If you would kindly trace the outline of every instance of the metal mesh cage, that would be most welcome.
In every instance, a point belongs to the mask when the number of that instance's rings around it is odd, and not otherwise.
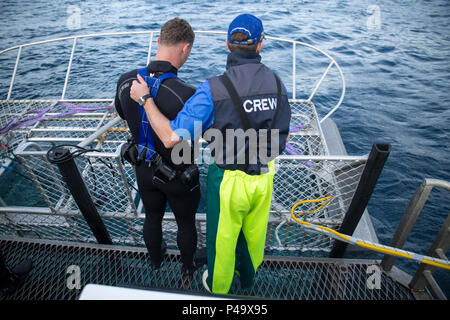
[[[293,133],[290,142],[302,156],[281,155],[276,161],[276,171],[265,252],[297,255],[304,251],[330,251],[332,243],[327,237],[306,232],[298,225],[286,220],[293,205],[298,201],[331,197],[330,202],[320,210],[306,216],[308,221],[336,229],[340,226],[357,185],[365,162],[364,156],[356,159],[328,157],[314,105],[306,100],[296,100],[291,102],[293,126],[298,126],[299,130]],[[0,233],[33,238],[69,241],[96,242],[83,219],[76,204],[62,179],[57,167],[46,160],[47,150],[53,145],[63,143],[78,143],[84,141],[115,116],[110,110],[98,110],[92,113],[62,116],[54,119],[42,120],[30,127],[20,128],[27,138],[15,149],[15,155],[36,186],[47,208],[40,208],[35,212],[16,210],[5,213],[0,221]],[[76,162],[93,201],[102,217],[114,243],[124,245],[143,246],[142,229],[145,212],[136,187],[136,182],[132,165],[120,161],[120,148],[129,136],[125,121],[121,120],[85,145],[89,148],[96,148],[100,152],[90,152],[76,158]],[[201,173],[202,198],[197,215],[198,242],[203,246],[206,232],[205,213],[206,176],[210,159],[209,148],[202,146],[197,162]],[[17,114],[19,106],[29,110],[40,107],[53,106],[52,112],[56,113],[64,110],[55,102],[42,101],[38,102],[4,102],[8,112]],[[175,249],[177,227],[169,206],[163,224],[165,240],[171,248]],[[80,102],[92,106],[95,102]],[[97,102],[101,106],[106,106],[107,102]]]
[[[79,267],[81,288],[90,283],[118,286],[126,286],[178,290],[189,293],[208,294],[202,285],[201,276],[206,267],[196,270],[192,279],[181,278],[179,256],[174,252],[168,252],[160,270],[151,270],[148,254],[145,249],[138,248],[31,240],[10,240],[0,239],[0,250],[5,254],[8,264],[13,266],[27,258],[32,258],[34,266],[28,280],[14,295],[0,297],[0,299],[43,299],[47,300],[76,299],[79,295],[81,290],[68,286],[70,271],[69,266]],[[373,289],[366,285],[368,277],[367,270],[368,266],[377,265],[375,260],[346,260],[275,257],[266,256],[256,275],[254,286],[249,291],[241,288],[239,279],[236,275],[231,286],[230,294],[272,299],[329,300],[393,300],[414,299],[409,290],[385,274],[381,275],[379,288]]]
[[[334,228],[339,227],[358,183],[364,162],[316,160],[312,161],[286,160],[281,158],[278,162],[275,179],[271,215],[269,223],[266,249],[282,251],[328,251],[331,247],[331,241],[326,237],[307,233],[297,224],[288,223],[279,227],[289,214],[291,208],[297,201],[332,196],[331,200],[323,209],[308,216],[308,221]],[[118,157],[101,158],[94,153],[90,153],[85,156],[77,158],[77,164],[91,195],[93,201],[102,217],[114,243],[130,245],[142,245],[141,233],[144,216],[141,205],[136,205],[139,201],[137,192],[130,186],[135,184],[134,174],[131,167],[122,165]],[[83,220],[74,200],[63,182],[56,166],[47,162],[44,151],[25,151],[16,154],[37,186],[48,206],[51,214],[32,215],[28,216],[29,212],[7,214],[19,234],[37,234],[39,238],[63,240],[94,240]],[[176,226],[173,215],[167,214],[163,225],[169,246],[176,246]],[[197,216],[199,237],[202,242],[205,235],[204,214],[200,212]],[[206,162],[201,166],[202,182],[206,181]],[[339,185],[346,186],[338,189]]]
[[[292,113],[291,124],[291,128],[296,128],[298,129],[291,133],[289,143],[295,148],[298,154],[307,155],[325,155],[328,153],[323,138],[320,128],[319,120],[313,103],[306,100],[293,100],[290,104]]]
[[[54,100],[0,100],[0,128],[2,128],[15,118],[17,117],[17,122],[30,122],[14,130],[17,132],[24,132],[28,134],[29,141],[67,141],[72,139],[74,141],[81,141],[89,135],[93,133],[106,121],[110,120],[112,114],[108,108],[109,103],[102,100],[89,102],[79,101],[76,105],[66,102],[61,102]],[[80,112],[73,114],[69,114],[73,107],[81,107]],[[37,121],[29,121],[41,114],[43,119]],[[82,108],[89,108],[94,106],[99,110],[86,110],[83,112]]]

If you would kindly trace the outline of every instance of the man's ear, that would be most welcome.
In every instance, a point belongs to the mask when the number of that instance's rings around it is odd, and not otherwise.
[[[256,51],[258,54],[260,53],[263,45],[263,42],[262,41],[258,43]]]
[[[182,47],[182,51],[185,55],[188,51],[189,52],[190,43],[185,43]]]
[[[231,49],[230,51],[228,40],[226,40],[226,46],[229,52],[231,52]]]

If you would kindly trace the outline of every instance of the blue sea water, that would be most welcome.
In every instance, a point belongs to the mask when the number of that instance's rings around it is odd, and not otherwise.
[[[262,18],[267,35],[306,42],[324,50],[336,59],[345,74],[347,92],[342,106],[332,117],[337,124],[349,155],[359,155],[368,153],[374,141],[383,141],[392,144],[392,150],[368,207],[381,244],[389,244],[409,200],[424,178],[450,179],[450,2],[445,0],[425,1],[400,1],[372,0],[324,1],[315,0],[293,1],[164,1],[49,1],[1,1],[0,6],[0,50],[19,44],[73,35],[108,32],[158,30],[166,20],[178,16],[187,19],[195,30],[211,30],[224,31],[233,17],[246,11]],[[67,98],[86,97],[113,98],[117,77],[123,72],[145,63],[148,37],[139,37],[124,48],[120,41],[105,42],[99,39],[94,49],[80,41],[72,72],[80,81],[69,82]],[[61,91],[72,43],[67,41],[62,47],[24,48],[35,57],[21,62],[13,98],[59,97]],[[434,189],[404,248],[425,255],[450,210],[450,193]],[[216,39],[207,44],[195,45],[189,60],[180,72],[180,76],[197,86],[202,80],[223,70],[225,47]],[[262,52],[263,62],[287,77],[291,67],[283,58],[291,53],[290,47],[272,43],[267,39]],[[326,67],[322,61],[299,67],[297,77],[300,93],[309,94],[311,78],[318,79]],[[6,97],[15,59],[16,52],[9,52],[0,58],[0,98]],[[317,95],[316,104],[322,117],[329,108],[331,101],[336,101],[341,91],[325,86],[325,90]],[[437,276],[445,292],[450,298],[450,273],[438,270]],[[417,267],[416,263],[399,260],[398,265],[407,272],[414,273]],[[299,50],[297,59],[303,61],[313,57]],[[79,9],[80,16],[79,25],[70,18]],[[291,79],[286,79],[288,91],[292,90]],[[51,52],[53,59],[46,59]]]

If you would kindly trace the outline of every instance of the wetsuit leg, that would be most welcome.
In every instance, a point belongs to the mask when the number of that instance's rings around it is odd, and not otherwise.
[[[195,216],[200,200],[200,193],[199,180],[195,179],[191,184],[185,185],[177,178],[170,182],[164,183],[153,182],[153,172],[152,168],[143,168],[141,166],[136,169],[139,190],[146,213],[146,218],[144,224],[144,240],[149,251],[152,262],[155,266],[159,266],[163,258],[161,254],[162,230],[161,224],[166,210],[167,201],[174,214],[177,224],[178,229],[177,234],[177,244],[180,251],[182,264],[187,268],[193,268],[193,258],[196,250],[197,242],[197,232],[195,222]]]
[[[163,259],[161,247],[162,243],[162,221],[166,209],[167,199],[163,192],[153,185],[152,178],[153,177],[152,170],[145,165],[136,167],[136,174],[139,191],[145,210],[145,218],[143,230],[143,237],[150,256],[151,264],[155,267],[159,267]]]
[[[184,267],[188,269],[194,269],[193,260],[197,245],[197,232],[195,222],[195,215],[197,211],[200,200],[200,188],[198,179],[188,186],[183,185],[178,179],[172,184],[178,184],[178,186],[174,186],[166,193],[169,204],[175,216],[178,228],[177,235],[177,245],[180,250],[181,258]]]

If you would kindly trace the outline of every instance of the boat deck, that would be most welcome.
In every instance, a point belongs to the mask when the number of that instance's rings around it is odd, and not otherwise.
[[[67,271],[69,266],[74,265],[80,267],[80,280],[81,288],[88,284],[100,284],[114,286],[166,289],[175,292],[208,294],[202,284],[201,275],[206,266],[196,271],[192,282],[186,283],[181,280],[179,256],[177,251],[169,251],[159,271],[151,271],[148,253],[145,248],[115,246],[81,243],[57,242],[47,240],[0,238],[0,250],[4,251],[8,264],[14,265],[26,257],[33,258],[34,266],[27,282],[13,295],[1,299],[24,300],[73,300],[79,297],[81,290],[68,288],[67,283],[70,275]],[[415,299],[408,288],[384,273],[380,273],[380,286],[372,289],[367,284],[369,276],[368,267],[380,263],[374,260],[281,257],[266,256],[256,276],[255,284],[251,290],[245,291],[240,288],[239,280],[235,277],[230,291],[231,295],[242,295],[267,299],[302,300],[409,300]]]

